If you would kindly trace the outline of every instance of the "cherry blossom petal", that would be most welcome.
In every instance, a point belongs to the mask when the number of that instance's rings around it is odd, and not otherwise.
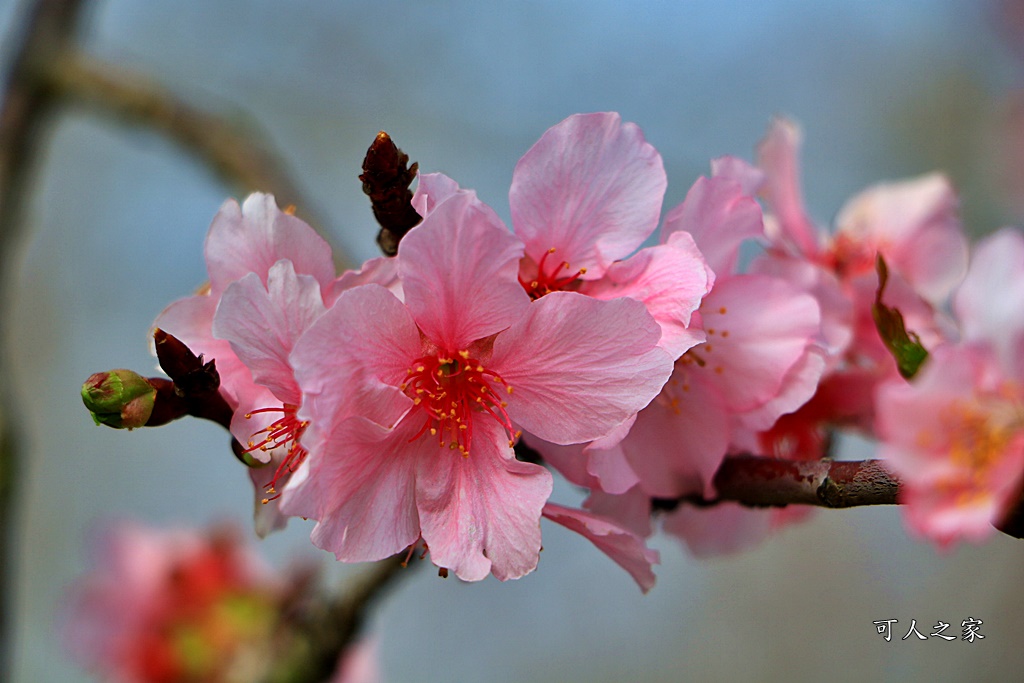
[[[420,442],[409,443],[412,425],[390,430],[362,417],[353,417],[339,423],[323,441],[322,447],[310,455],[310,479],[317,478],[314,488],[298,487],[286,489],[282,497],[281,510],[288,514],[308,513],[312,507],[318,520],[311,537],[316,546],[332,552],[342,561],[371,561],[386,558],[410,546],[420,537],[420,524],[416,504],[416,473]],[[303,495],[319,495],[312,505],[307,501],[295,500]]]
[[[666,216],[662,232],[663,241],[678,232],[686,232],[690,234],[712,270],[720,277],[734,273],[736,269],[740,245],[744,240],[764,236],[764,226],[760,206],[744,189],[739,182],[727,177],[701,178],[692,186],[683,202],[671,210]]]
[[[515,168],[509,198],[514,231],[526,243],[526,252],[536,263],[550,248],[555,247],[555,259],[569,263],[569,271],[588,269],[584,279],[599,278],[613,262],[630,255],[657,227],[667,182],[661,158],[634,123],[623,124],[617,113],[592,113],[571,116],[548,130],[520,160]]]
[[[579,443],[601,437],[649,403],[671,374],[672,361],[663,350],[655,346],[661,334],[659,327],[640,302],[623,298],[603,302],[577,293],[553,292],[531,303],[525,316],[496,338],[488,367],[499,373],[514,391],[508,398],[508,414],[526,429],[541,438],[559,444]]]
[[[756,275],[741,275],[719,281],[700,307],[703,325],[709,340],[691,352],[702,360],[703,366],[693,371],[705,375],[718,387],[730,410],[734,412],[746,412],[779,395],[785,376],[804,354],[810,341],[818,336],[820,313],[815,299],[779,279]]]
[[[662,330],[659,345],[674,359],[696,344],[704,340],[704,333],[690,326],[691,316],[710,289],[708,274],[703,259],[688,235],[682,234],[671,243],[643,249],[629,259],[611,264],[602,280],[584,283],[581,293],[603,300],[624,296],[643,302]]]
[[[565,507],[548,502],[543,508],[543,516],[587,538],[600,550],[631,575],[645,594],[654,586],[656,578],[652,570],[652,564],[660,563],[659,552],[646,547],[642,539],[632,532],[607,519],[590,512]]]
[[[651,498],[641,490],[638,485],[621,494],[611,494],[598,490],[593,490],[583,504],[584,508],[600,516],[613,521],[642,538],[649,537],[653,532],[651,516]]]
[[[465,349],[473,342],[501,331],[522,315],[529,302],[529,297],[518,281],[519,260],[522,256],[522,243],[509,232],[490,208],[478,200],[473,192],[460,191],[439,204],[420,225],[412,229],[403,239],[399,247],[399,264],[406,304],[419,327],[428,338],[450,353]]]
[[[933,304],[941,303],[963,278],[967,267],[967,242],[962,230],[958,212],[958,198],[948,179],[939,174],[930,174],[919,178],[876,185],[853,197],[836,216],[837,240],[848,239],[883,253],[890,268],[902,274],[918,293]],[[869,253],[868,265],[873,268],[873,259]]]
[[[397,387],[404,379],[410,366],[422,353],[420,334],[405,305],[380,285],[369,284],[343,292],[331,308],[315,322],[297,342],[289,359],[294,369],[297,382],[307,398],[308,409],[316,422],[332,422],[345,418],[337,416],[351,406],[359,404],[354,398],[370,377],[393,387]],[[398,389],[394,388],[395,401],[402,401],[407,407],[410,402]],[[363,415],[368,416],[369,406],[364,402],[359,406]]]
[[[758,146],[758,164],[765,172],[765,185],[763,192],[778,222],[768,226],[777,233],[768,235],[774,241],[780,241],[791,246],[798,253],[808,256],[815,256],[819,251],[818,229],[805,213],[800,182],[800,172],[798,155],[802,137],[800,130],[796,124],[786,119],[778,118],[773,121],[765,137]]]
[[[213,321],[212,331],[215,338],[226,339],[237,356],[251,370],[254,382],[271,390],[280,401],[296,405],[301,404],[301,393],[297,384],[288,358],[297,340],[325,310],[318,282],[311,276],[297,275],[291,262],[283,260],[270,267],[265,286],[256,273],[250,273],[232,284],[225,290]]]
[[[779,392],[765,403],[752,410],[737,416],[744,428],[757,431],[770,429],[780,416],[797,410],[814,396],[827,364],[826,352],[819,346],[809,346],[806,351],[789,369],[783,379]]]
[[[725,455],[729,441],[729,421],[723,402],[714,387],[703,385],[698,378],[687,379],[685,371],[678,370],[662,393],[645,409],[639,413],[636,423],[622,446],[633,469],[639,477],[641,489],[649,496],[671,498],[689,494],[713,495],[712,480]]]
[[[458,183],[449,177],[441,173],[419,174],[417,188],[411,202],[413,206],[422,217],[426,217],[437,205],[460,190]]]
[[[294,265],[296,272],[313,276],[325,290],[336,277],[330,246],[313,229],[300,219],[280,211],[271,195],[255,193],[247,198],[241,207],[233,200],[226,201],[214,219],[206,240],[205,252],[212,293],[217,296],[232,282],[253,271],[263,279],[273,264],[282,259],[289,259]]]
[[[773,525],[773,511],[753,509],[731,502],[723,502],[709,508],[699,508],[688,505],[681,505],[665,517],[663,524],[665,532],[680,539],[695,557],[702,558],[717,556],[751,549],[763,541],[771,532]]]
[[[439,447],[432,439],[420,439],[415,442],[422,451],[419,458],[416,495],[423,536],[434,564],[451,569],[459,578],[469,581],[482,580],[490,571],[500,580],[519,578],[536,568],[541,545],[540,518],[542,508],[552,491],[552,476],[542,467],[516,460],[498,423],[487,421],[477,427],[473,453],[466,458],[454,450]]]
[[[361,285],[370,284],[377,284],[389,289],[398,299],[403,299],[400,281],[398,275],[398,262],[396,258],[390,257],[378,257],[364,262],[359,270],[348,270],[338,277],[330,288],[324,292],[324,301],[327,306],[331,306],[340,294],[345,291]]]
[[[954,297],[954,309],[960,321],[965,341],[984,341],[995,347],[1003,367],[1010,369],[1020,366],[1019,341],[1024,332],[1024,238],[1018,230],[1006,229],[986,238],[975,247],[969,273]]]
[[[727,178],[739,183],[744,194],[752,197],[758,194],[765,183],[766,175],[762,170],[739,158],[730,156],[724,156],[711,160],[712,176],[718,178]]]

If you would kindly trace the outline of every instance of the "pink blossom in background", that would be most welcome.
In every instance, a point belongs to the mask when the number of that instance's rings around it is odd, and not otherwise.
[[[879,283],[875,270],[875,256],[882,253],[889,269],[889,282],[882,301],[901,310],[908,328],[919,335],[927,348],[947,339],[952,331],[940,307],[966,271],[967,246],[957,211],[958,200],[948,180],[937,173],[873,186],[849,200],[836,216],[834,233],[818,227],[808,216],[802,200],[798,154],[802,134],[792,121],[775,119],[757,150],[765,181],[761,189],[769,208],[765,222],[770,247],[765,255],[754,260],[752,271],[788,279],[807,289],[818,299],[823,313],[822,330],[827,352],[827,367],[818,393],[782,425],[760,435],[762,449],[792,458],[803,448],[819,448],[803,457],[821,457],[828,426],[843,425],[870,431],[874,421],[874,386],[896,375],[896,365],[878,335],[871,313]]]
[[[272,576],[268,568],[239,544],[236,534],[221,530],[204,534],[187,530],[157,530],[122,522],[107,529],[93,548],[92,569],[71,587],[62,615],[61,630],[69,652],[78,662],[105,680],[120,683],[206,683],[259,678],[267,661],[269,641],[277,618],[277,603],[286,586]]]
[[[969,273],[954,298],[954,308],[963,334],[962,342],[938,346],[910,383],[893,378],[878,389],[878,428],[882,456],[903,481],[904,514],[911,530],[944,546],[960,539],[978,541],[988,537],[1011,506],[1019,499],[1024,469],[1024,364],[1020,361],[1024,343],[1024,238],[1018,231],[1004,230],[977,245]]]
[[[480,580],[490,573],[503,580],[524,575],[536,567],[540,545],[539,519],[551,490],[551,476],[544,468],[516,460],[511,447],[522,429],[559,444],[595,440],[629,419],[656,395],[671,371],[671,358],[657,346],[662,331],[642,303],[626,298],[601,301],[572,292],[554,292],[532,302],[517,276],[524,246],[472,192],[459,190],[440,200],[402,241],[397,258],[404,301],[377,284],[347,290],[298,342],[290,358],[305,399],[299,416],[311,420],[308,465],[285,489],[283,509],[318,520],[312,541],[347,562],[385,558],[423,540],[433,562],[467,580]]]

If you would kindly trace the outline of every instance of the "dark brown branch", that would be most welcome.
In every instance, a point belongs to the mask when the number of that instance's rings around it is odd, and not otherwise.
[[[790,504],[799,504],[835,508],[844,508],[868,505],[896,505],[900,482],[877,460],[853,461],[811,461],[785,460],[745,455],[726,457],[715,476],[714,485],[718,493],[716,501],[733,501],[752,506],[780,506]]]
[[[64,58],[53,62],[46,74],[50,87],[69,101],[126,123],[161,132],[206,164],[226,183],[243,193],[262,191],[273,193],[281,206],[296,205],[296,213],[322,234],[325,222],[318,217],[284,168],[284,163],[269,147],[269,136],[243,115],[236,112],[228,116],[211,113],[183,101],[151,80],[120,67],[99,61],[82,54],[68,53]],[[335,250],[335,259],[339,268],[350,268],[354,265],[349,257]]]
[[[19,44],[14,47],[0,106],[0,273],[0,339],[7,340],[13,275],[18,271],[12,263],[22,232],[23,221],[35,159],[52,123],[56,98],[50,87],[37,76],[43,69],[65,51],[72,40],[81,6],[79,0],[38,0],[25,5],[24,22],[18,34]],[[25,441],[15,428],[20,410],[15,392],[8,389],[0,400],[0,680],[11,680],[11,629],[13,621],[13,558],[18,556],[15,528],[20,517],[17,513],[19,496],[20,456],[19,449]],[[0,376],[9,381],[13,364],[8,347],[4,343],[0,348]]]

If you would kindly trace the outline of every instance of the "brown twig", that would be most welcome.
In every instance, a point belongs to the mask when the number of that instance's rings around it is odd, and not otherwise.
[[[17,271],[11,262],[22,232],[30,182],[39,149],[52,125],[56,96],[39,74],[65,51],[72,40],[81,6],[79,0],[36,0],[25,7],[24,22],[19,34],[20,42],[14,49],[0,106],[0,272],[0,339],[7,339],[13,276]],[[11,680],[11,632],[13,617],[13,558],[18,556],[15,529],[19,516],[17,512],[20,449],[25,440],[16,431],[20,409],[14,391],[7,390],[0,399],[0,680]],[[13,365],[8,347],[4,344],[0,349],[0,377],[10,379]]]
[[[654,506],[663,509],[672,508],[682,502],[706,506],[728,501],[756,507],[797,504],[834,508],[898,504],[899,481],[887,471],[880,460],[850,461],[819,460],[815,461],[788,460],[746,455],[726,456],[713,481],[718,496],[710,500],[692,496],[671,500],[657,499]]]

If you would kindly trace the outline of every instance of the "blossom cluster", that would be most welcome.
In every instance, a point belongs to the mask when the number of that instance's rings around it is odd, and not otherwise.
[[[71,656],[102,680],[120,683],[238,683],[265,679],[277,660],[288,661],[289,653],[305,651],[300,634],[291,627],[287,616],[305,596],[299,586],[310,581],[296,581],[305,570],[276,573],[239,540],[239,532],[226,526],[203,531],[192,529],[156,529],[123,520],[104,527],[92,547],[92,568],[69,588],[62,610],[61,634]],[[340,655],[330,683],[372,683],[379,680],[372,642],[357,642]]]
[[[267,194],[222,205],[204,245],[210,285],[164,310],[155,324],[216,364],[222,395],[232,410],[231,432],[253,463],[257,531],[264,535],[295,516],[316,520],[311,540],[343,561],[370,561],[422,547],[442,570],[467,580],[520,578],[539,563],[542,516],[586,536],[648,590],[657,553],[645,546],[658,502],[716,497],[714,477],[727,454],[796,459],[827,458],[833,431],[847,428],[880,438],[884,457],[901,479],[910,527],[942,543],[986,534],[1019,498],[1024,449],[1020,352],[1024,322],[1024,237],[1004,231],[979,248],[970,269],[954,189],[939,173],[870,187],[849,201],[830,228],[814,223],[803,206],[799,176],[799,131],[791,121],[774,120],[752,163],[733,157],[716,158],[680,204],[662,213],[667,180],[661,157],[637,127],[613,113],[576,114],[548,130],[514,167],[509,195],[511,230],[475,193],[442,174],[421,175],[411,203],[423,220],[399,241],[397,256],[371,259],[358,270],[337,274],[327,242]],[[662,528],[700,554],[740,548],[802,513],[721,504],[710,508],[681,505],[661,518]],[[930,354],[917,376],[907,379],[875,321],[879,306],[896,313],[916,343]],[[551,502],[553,471],[588,492],[581,508]],[[519,443],[540,454],[540,462],[515,455]],[[876,263],[882,260],[888,275],[882,288]]]

